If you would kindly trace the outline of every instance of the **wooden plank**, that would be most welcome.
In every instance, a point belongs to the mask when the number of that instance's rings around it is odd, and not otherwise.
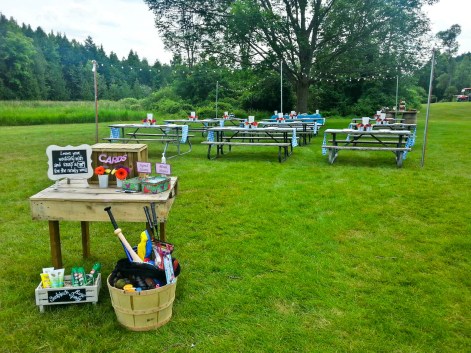
[[[43,220],[58,221],[62,220],[79,221],[109,221],[108,214],[103,210],[110,205],[117,220],[136,222],[146,222],[145,214],[143,211],[143,206],[148,205],[152,202],[156,202],[156,209],[159,220],[165,221],[174,202],[177,190],[177,178],[172,176],[170,189],[165,192],[157,194],[129,193],[117,192],[117,189],[110,188],[102,189],[95,185],[88,185],[79,180],[75,183],[68,184],[64,182],[59,184],[57,190],[52,186],[38,193],[30,198],[31,212],[33,220]],[[51,239],[55,242],[60,241],[60,239]]]
[[[355,146],[322,146],[322,148],[337,150],[361,150],[382,151],[411,151],[411,148],[403,147],[383,147],[377,146],[379,147]]]
[[[395,136],[402,135],[411,135],[411,131],[407,130],[381,130],[381,129],[369,131],[360,131],[352,129],[327,129],[326,128],[325,133],[337,134],[337,133],[341,134],[360,135],[382,135],[380,134],[389,135],[397,135]]]
[[[234,137],[223,137],[223,139],[228,140],[273,140],[273,138],[266,136],[258,136],[254,137],[244,136],[238,136]],[[296,139],[299,139],[299,137],[296,137]],[[229,142],[231,141],[226,141]]]
[[[219,145],[240,146],[271,146],[284,147],[288,147],[292,144],[290,143],[280,143],[276,142],[270,143],[254,143],[234,142],[218,142],[206,141],[202,141],[202,144],[215,145]]]
[[[377,140],[366,140],[360,139],[362,140],[336,140],[335,142],[340,143],[344,143],[361,144],[379,144]],[[398,141],[394,141],[390,140],[392,141],[380,141],[385,144],[390,144],[397,145]],[[333,140],[329,140],[330,144],[334,142]]]
[[[180,137],[180,139],[182,135],[180,133],[179,135],[175,134],[163,134],[165,133],[159,134],[135,133],[128,133],[125,135],[136,136],[155,136],[176,137]],[[193,137],[196,135],[186,135],[189,137]]]
[[[135,137],[137,138],[103,138],[103,140],[112,141],[128,141],[132,142],[133,141],[137,143],[139,143],[139,141],[143,141],[162,142],[176,142],[179,140],[175,139],[151,139],[141,138]]]

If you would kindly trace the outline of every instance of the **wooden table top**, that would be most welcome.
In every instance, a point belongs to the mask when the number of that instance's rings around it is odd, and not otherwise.
[[[124,193],[119,189],[111,187],[107,188],[101,188],[96,184],[89,184],[84,180],[70,180],[70,184],[63,180],[51,186],[30,197],[31,212],[33,220],[105,221],[109,221],[109,217],[104,208],[110,206],[117,221],[146,222],[146,218],[143,207],[152,203],[156,203],[156,208],[159,221],[166,220],[178,190],[178,177],[171,177],[171,184],[169,190],[158,194],[130,193]]]
[[[361,131],[353,129],[327,129],[326,128],[325,133],[329,133],[333,134],[334,133],[355,134],[381,135],[410,135],[412,131],[406,130],[400,130],[382,129],[378,129],[367,131]]]

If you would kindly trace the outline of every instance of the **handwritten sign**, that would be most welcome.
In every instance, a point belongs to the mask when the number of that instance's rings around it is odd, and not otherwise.
[[[152,170],[151,163],[147,162],[136,162],[137,166],[137,170],[139,174],[140,173],[151,174]]]
[[[78,288],[76,289],[66,289],[54,291],[48,291],[48,303],[71,302],[77,302],[86,301],[87,297],[85,288]]]
[[[157,163],[156,164],[156,173],[159,174],[166,175],[170,175],[171,173],[171,167],[169,164]]]
[[[46,150],[46,154],[48,157],[48,177],[52,180],[58,180],[63,178],[76,179],[85,179],[90,178],[93,174],[93,169],[91,166],[92,161],[91,158],[92,151],[91,146],[85,144],[78,146],[68,146],[64,147],[53,145],[48,146]]]

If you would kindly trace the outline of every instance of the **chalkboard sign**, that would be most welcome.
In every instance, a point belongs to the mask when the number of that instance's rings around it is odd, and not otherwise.
[[[56,180],[64,178],[75,179],[87,179],[93,176],[93,168],[91,167],[92,159],[91,161],[92,150],[91,146],[83,144],[79,146],[70,146],[63,147],[55,145],[51,145],[45,150],[48,157],[48,177],[52,180]]]
[[[86,296],[86,288],[79,288],[75,289],[65,289],[54,291],[48,290],[48,303],[71,302],[77,302],[86,301],[87,297]]]

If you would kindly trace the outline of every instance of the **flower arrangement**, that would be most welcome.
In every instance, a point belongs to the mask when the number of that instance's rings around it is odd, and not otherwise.
[[[112,171],[109,169],[105,169],[105,167],[103,166],[100,166],[96,167],[94,171],[96,173],[94,174],[101,175],[108,174]]]
[[[246,121],[244,122],[245,128],[257,128],[258,126],[258,122],[254,121],[255,122],[250,122]]]
[[[95,168],[95,174],[100,175],[108,174],[115,175],[117,179],[123,180],[127,178],[129,171],[127,167],[122,166],[118,168],[110,169],[111,168],[106,168],[103,166],[99,166]]]
[[[156,120],[152,118],[153,119],[146,118],[142,120],[142,123],[146,124],[153,125],[156,123]]]
[[[117,169],[115,173],[116,178],[120,180],[124,180],[126,179],[128,175],[128,171],[124,168],[123,167],[118,169]]]

